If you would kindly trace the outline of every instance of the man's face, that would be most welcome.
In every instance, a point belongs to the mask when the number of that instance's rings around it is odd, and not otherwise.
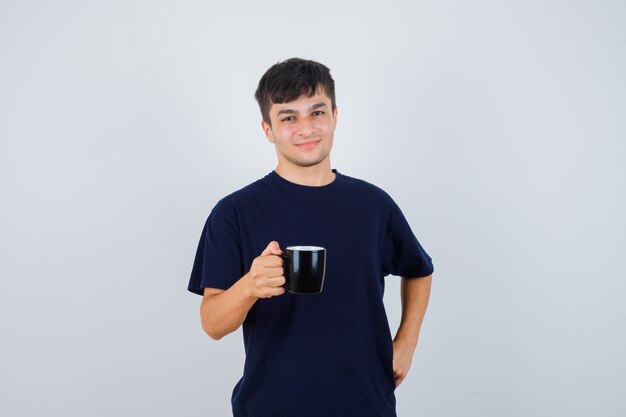
[[[332,112],[331,99],[322,91],[318,91],[314,96],[310,97],[303,95],[294,101],[287,103],[273,103],[269,112],[271,126],[262,120],[262,127],[269,141],[275,144],[280,164],[292,164],[302,167],[309,167],[320,163],[326,159],[332,147],[337,117],[337,109]]]

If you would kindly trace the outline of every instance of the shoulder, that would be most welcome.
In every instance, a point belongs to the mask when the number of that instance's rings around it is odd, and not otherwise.
[[[369,181],[353,177],[345,176],[347,184],[351,184],[346,188],[353,189],[352,193],[345,193],[351,196],[353,201],[358,202],[359,206],[368,208],[378,213],[379,218],[391,227],[403,219],[404,216],[399,206],[389,193],[379,186]]]
[[[384,190],[381,187],[363,179],[349,176],[344,174],[345,184],[346,182],[346,188],[353,192],[366,198],[369,198],[372,203],[377,203],[386,205],[394,203],[392,197]]]
[[[232,220],[236,219],[241,208],[248,206],[262,193],[266,182],[266,177],[255,181],[230,193],[219,199],[213,208],[211,213],[226,219],[228,220]]]

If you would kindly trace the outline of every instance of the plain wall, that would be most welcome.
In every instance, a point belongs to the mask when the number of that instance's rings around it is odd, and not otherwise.
[[[480,1],[333,2],[69,1],[46,2],[1,0],[0,11],[0,416],[230,416],[230,394],[242,371],[244,355],[240,330],[215,343],[202,331],[199,318],[200,297],[186,290],[200,233],[211,208],[221,197],[269,173],[276,165],[276,153],[261,131],[259,111],[253,95],[260,76],[273,63],[294,56],[317,60],[329,66],[336,83],[339,114],[331,167],[384,188],[397,201],[435,265],[431,298],[410,373],[396,392],[399,417],[626,416],[625,316],[626,64],[626,3],[618,1]],[[393,330],[400,318],[399,277],[388,276],[385,300]]]

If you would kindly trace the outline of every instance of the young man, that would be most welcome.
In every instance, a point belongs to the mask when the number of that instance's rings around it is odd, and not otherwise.
[[[203,296],[200,312],[203,330],[216,341],[242,326],[246,356],[243,376],[234,388],[231,401],[234,416],[359,417],[396,416],[394,390],[406,376],[417,344],[420,327],[428,304],[433,267],[431,259],[418,242],[400,209],[388,194],[374,185],[331,169],[330,156],[338,114],[333,80],[327,67],[314,61],[292,58],[271,67],[261,78],[255,95],[262,113],[262,128],[269,142],[274,144],[278,159],[277,167],[264,177],[221,199],[209,214],[199,242],[188,290]],[[281,254],[290,245],[315,245],[327,248],[326,274],[322,293],[312,295],[285,293]],[[402,277],[401,291],[402,317],[396,336],[392,339],[383,303],[384,277],[390,274]]]

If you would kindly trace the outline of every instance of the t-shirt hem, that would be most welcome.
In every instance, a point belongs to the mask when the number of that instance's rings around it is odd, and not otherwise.
[[[397,275],[408,279],[418,278],[422,278],[433,274],[435,268],[431,266],[430,268],[426,270],[414,271],[409,271],[409,273],[403,273]]]
[[[219,283],[209,283],[207,284],[203,284],[203,286],[199,288],[197,287],[188,287],[188,291],[192,292],[192,293],[204,296],[204,288],[214,288],[219,289],[226,290],[230,287],[228,285]]]

